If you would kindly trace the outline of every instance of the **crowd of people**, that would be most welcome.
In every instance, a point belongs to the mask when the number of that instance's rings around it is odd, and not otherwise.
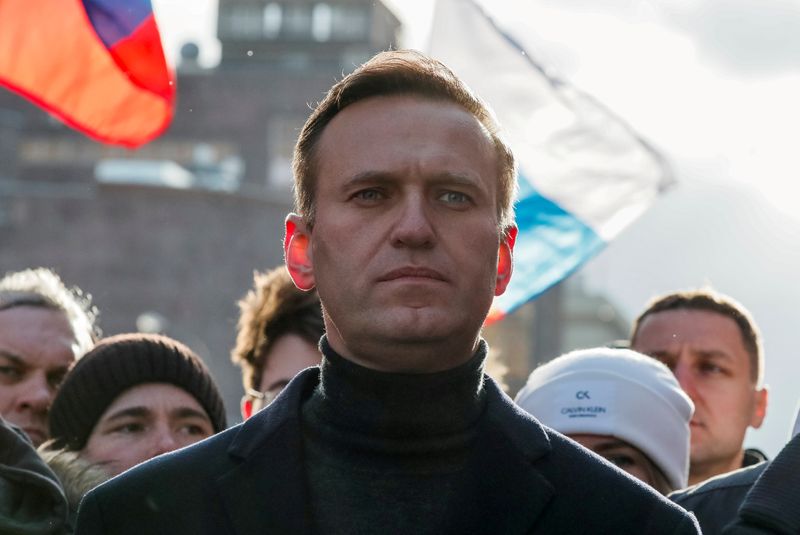
[[[285,265],[254,276],[254,286],[242,299],[232,360],[243,372],[242,423],[228,428],[222,397],[209,369],[189,347],[166,336],[129,333],[102,338],[96,309],[83,291],[67,287],[55,272],[40,267],[7,274],[0,282],[0,533],[210,533],[700,533],[800,533],[797,474],[800,467],[800,439],[794,437],[774,460],[743,446],[746,429],[761,426],[767,409],[762,342],[757,325],[742,304],[709,288],[675,292],[653,299],[634,322],[628,347],[579,348],[536,368],[513,402],[486,370],[487,344],[479,335],[493,297],[503,293],[513,273],[515,162],[491,112],[444,64],[416,52],[396,51],[381,53],[333,86],[302,128],[294,156],[296,212],[286,217]]]

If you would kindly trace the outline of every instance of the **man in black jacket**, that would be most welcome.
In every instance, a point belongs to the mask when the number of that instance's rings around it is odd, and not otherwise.
[[[77,533],[237,533],[639,533],[697,533],[696,523],[689,514],[568,439],[544,427],[513,404],[482,371],[487,348],[479,333],[494,296],[503,293],[512,273],[511,257],[516,231],[511,210],[516,172],[512,153],[497,135],[498,126],[488,110],[445,65],[412,51],[383,52],[335,85],[314,111],[300,134],[294,161],[298,213],[286,218],[286,266],[299,289],[318,289],[327,334],[321,339],[322,364],[298,375],[271,405],[241,425],[185,450],[161,457],[113,480],[90,493],[81,506]]]
[[[737,521],[737,525],[747,527],[751,523],[758,526],[760,521],[768,526],[774,522],[779,525],[783,522],[795,526],[794,531],[788,528],[777,533],[796,533],[800,530],[800,487],[797,483],[800,472],[800,412],[798,412],[791,439],[773,462],[766,461],[719,476],[670,495],[671,499],[696,515],[705,535],[727,534],[725,527]],[[761,475],[768,469],[770,476]],[[754,492],[754,486],[762,489]]]

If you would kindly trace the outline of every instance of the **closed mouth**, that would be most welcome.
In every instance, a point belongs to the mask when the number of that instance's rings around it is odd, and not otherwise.
[[[430,280],[447,281],[443,274],[433,269],[424,267],[407,266],[390,271],[379,278],[381,282],[407,278],[432,279]]]

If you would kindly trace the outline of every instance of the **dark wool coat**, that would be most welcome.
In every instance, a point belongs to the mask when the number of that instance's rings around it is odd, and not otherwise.
[[[319,382],[319,369],[313,368],[300,373],[269,407],[237,426],[185,449],[156,458],[115,478],[90,492],[81,504],[76,533],[82,535],[105,533],[139,535],[304,534],[315,533],[305,483],[299,407]],[[542,425],[518,407],[487,377],[487,409],[480,422],[479,437],[464,470],[460,495],[453,505],[456,511],[445,533],[529,534],[695,534],[699,532],[694,517],[580,446]],[[374,532],[384,535],[393,534],[393,526],[375,526]]]
[[[723,531],[723,535],[795,535],[800,533],[800,477],[800,434],[796,434],[769,465],[764,470],[746,496],[734,522]]]
[[[753,484],[769,464],[765,462],[760,464],[746,467],[726,474],[714,477],[697,485],[676,492],[669,495],[672,500],[695,515],[701,527],[703,535],[718,535],[722,533],[724,527],[734,520],[743,501]]]
[[[67,510],[66,499],[57,477],[47,466],[37,453],[27,436],[19,429],[0,418],[0,534],[37,535],[61,534],[66,530]]]

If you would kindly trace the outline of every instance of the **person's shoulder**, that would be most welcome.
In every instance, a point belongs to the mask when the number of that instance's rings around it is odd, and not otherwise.
[[[151,459],[116,476],[90,491],[81,502],[77,517],[76,534],[112,532],[122,534],[140,535],[144,533],[159,533],[163,528],[162,524],[174,521],[174,516],[179,514],[185,524],[178,533],[191,533],[197,526],[195,517],[200,518],[198,511],[213,509],[215,501],[214,481],[230,469],[232,464],[227,453],[230,444],[235,438],[241,426],[236,426],[195,444]],[[186,511],[194,511],[195,515],[184,516]]]
[[[614,526],[627,526],[628,532],[645,533],[699,533],[696,519],[681,507],[666,498],[647,485],[631,476],[597,455],[556,431],[545,427],[552,446],[552,452],[545,461],[551,466],[551,480],[560,483],[557,492],[562,500],[579,509],[588,509],[589,515],[597,515],[596,524],[612,530]]]
[[[675,492],[669,495],[670,499],[680,504],[686,503],[719,493],[734,492],[745,494],[768,465],[768,462],[763,462],[758,464],[749,466],[727,473],[716,476],[700,483]]]
[[[163,482],[183,485],[189,480],[207,476],[226,469],[229,464],[227,451],[240,429],[240,424],[187,447],[157,456],[118,475],[97,488],[107,493],[118,488],[124,488],[124,492],[128,493],[138,487],[149,488],[155,482]]]
[[[692,512],[698,520],[704,532],[711,533],[720,533],[725,525],[732,521],[735,517],[748,492],[769,463],[765,462],[747,467],[725,474],[720,475],[701,483],[670,494],[669,498],[682,507]]]
[[[561,532],[568,527],[574,532],[580,532],[587,524],[596,527],[598,533],[699,533],[694,517],[647,486],[560,433],[543,425],[534,417],[518,407],[506,396],[495,391],[490,393],[489,415],[502,431],[529,460],[532,466],[552,487],[552,496],[541,525],[543,529],[553,529]]]

